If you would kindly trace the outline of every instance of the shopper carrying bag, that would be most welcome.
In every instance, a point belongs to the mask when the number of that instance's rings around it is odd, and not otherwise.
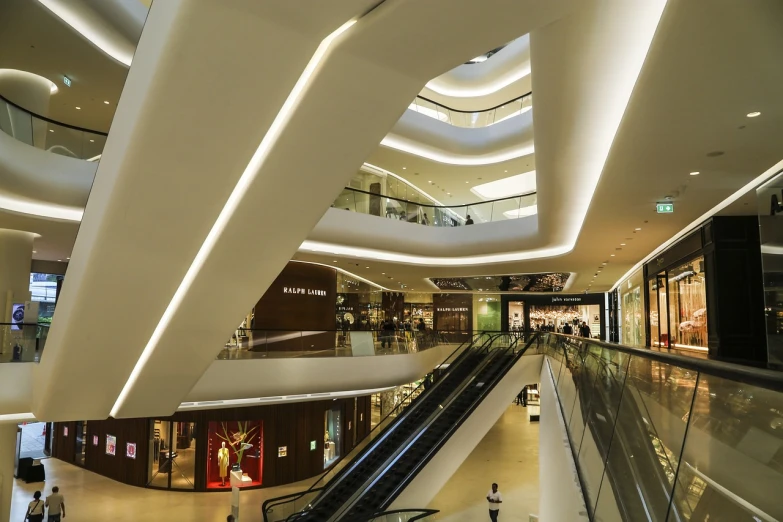
[[[27,512],[25,517],[25,521],[32,522],[42,522],[44,517],[44,503],[41,499],[41,492],[37,490],[34,494],[34,500],[29,503]]]

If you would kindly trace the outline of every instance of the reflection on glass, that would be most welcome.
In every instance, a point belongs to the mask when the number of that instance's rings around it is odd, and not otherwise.
[[[158,420],[154,420],[151,426],[151,439],[148,466],[148,486],[160,488],[189,490],[195,488],[195,470],[196,452],[195,423],[175,422]]]
[[[645,346],[646,342],[644,328],[643,296],[641,271],[637,271],[627,282],[621,285],[622,290],[621,299],[621,343],[628,346],[640,347]]]
[[[340,428],[340,424],[342,419],[342,413],[340,408],[335,408],[324,412],[324,470],[340,459],[342,446],[341,441],[342,432]]]
[[[669,297],[669,310],[671,318],[671,335],[673,342],[673,346],[698,348],[707,349],[707,319],[706,296],[706,282],[704,272],[704,260],[702,256],[685,264],[668,271]]]

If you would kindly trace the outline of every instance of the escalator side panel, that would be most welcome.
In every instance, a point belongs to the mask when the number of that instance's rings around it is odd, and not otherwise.
[[[392,503],[388,509],[402,509],[411,506],[427,506],[480,441],[503,414],[524,385],[538,381],[544,356],[540,355],[522,356],[480,403],[472,413],[446,442]]]

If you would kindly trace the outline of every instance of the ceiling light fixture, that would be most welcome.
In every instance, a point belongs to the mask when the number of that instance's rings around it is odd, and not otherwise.
[[[640,231],[643,229],[639,228],[635,228],[635,231]]]
[[[88,140],[92,143],[94,143],[95,140],[93,139]]]
[[[109,101],[104,101],[103,103],[107,105],[111,104],[110,103]]]
[[[690,172],[690,176],[696,176],[700,174],[700,172],[698,171],[693,171],[695,172]]]
[[[74,108],[77,110],[81,110],[81,107],[77,106]]]
[[[757,111],[755,111],[747,114],[747,117],[750,118],[754,118],[760,115],[761,113]]]
[[[334,40],[356,23],[356,19],[352,19],[327,36],[318,46],[282,105],[236,184],[188,269],[157,324],[111,410],[111,416],[118,418],[123,406],[141,373],[145,368],[162,337],[202,268],[213,251],[225,228],[234,215],[243,198],[248,187],[253,183],[266,161],[269,153],[277,142],[318,67]]]
[[[626,246],[626,243],[622,243],[619,245],[623,246]]]
[[[615,254],[611,254],[610,257],[615,257]]]
[[[55,131],[52,129],[48,129],[50,130],[48,131],[53,133]]]

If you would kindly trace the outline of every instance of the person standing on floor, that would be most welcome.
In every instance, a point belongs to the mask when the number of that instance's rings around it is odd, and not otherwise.
[[[489,514],[491,522],[497,522],[500,508],[500,504],[502,503],[502,496],[498,489],[498,483],[493,483],[490,490],[487,495],[487,499],[489,503]]]
[[[465,225],[473,225],[474,223],[474,222],[470,215],[467,215],[467,219],[466,220]]]
[[[587,323],[583,321],[581,326],[580,329],[580,334],[582,337],[589,338],[591,337],[591,332],[590,328],[587,324]]]
[[[41,492],[37,490],[34,494],[34,500],[29,503],[27,511],[25,517],[24,521],[35,522],[42,522],[44,517],[44,503],[41,499]]]
[[[569,323],[565,323],[563,327],[563,333],[567,335],[572,335],[573,333],[573,329]]]
[[[64,499],[63,495],[59,493],[59,487],[56,486],[52,488],[52,494],[46,498],[45,505],[48,509],[48,522],[61,522],[61,517],[65,518],[66,514],[65,509]]]

